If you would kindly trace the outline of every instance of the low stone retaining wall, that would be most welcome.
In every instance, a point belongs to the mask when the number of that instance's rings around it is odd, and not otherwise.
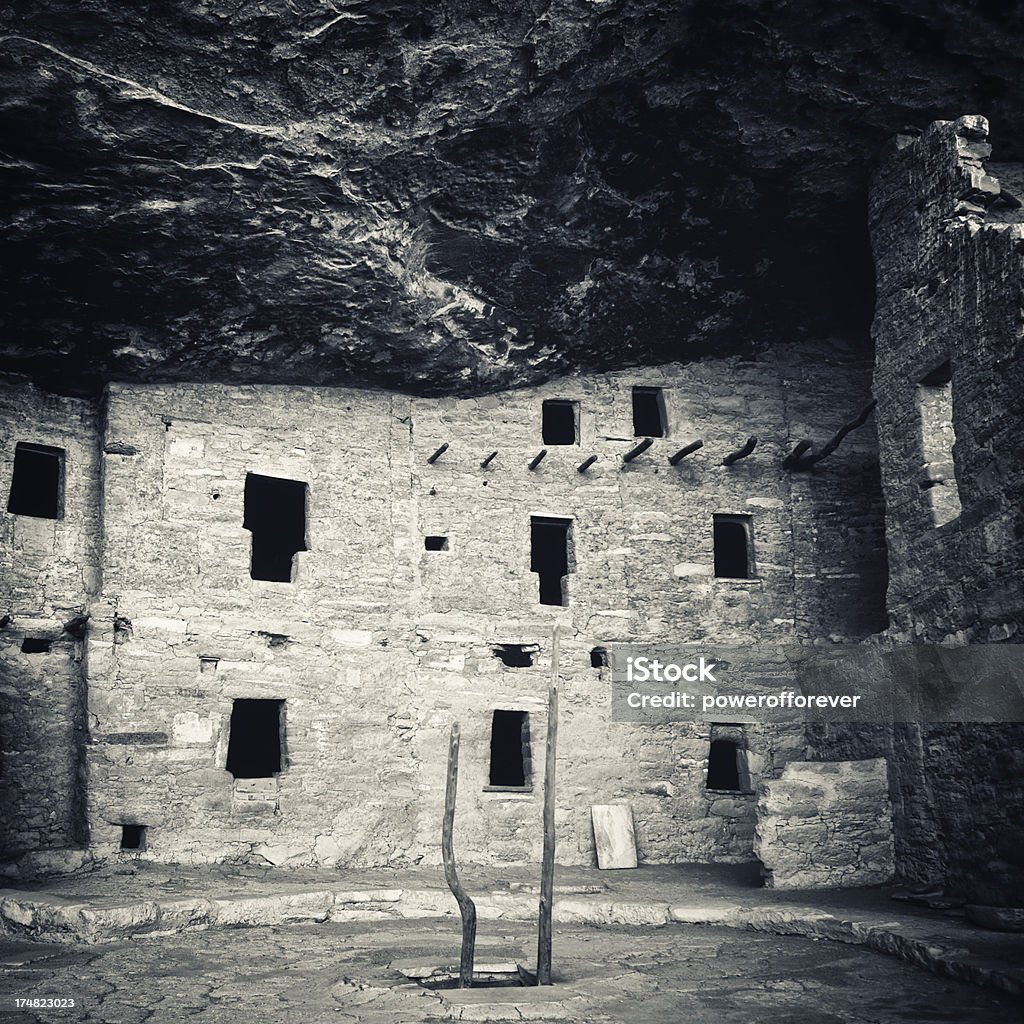
[[[763,782],[759,788],[754,849],[764,868],[766,886],[778,888],[837,888],[882,884],[892,879],[895,867],[892,817],[888,791],[887,764],[884,758],[856,761],[822,762],[790,762],[779,779]]]

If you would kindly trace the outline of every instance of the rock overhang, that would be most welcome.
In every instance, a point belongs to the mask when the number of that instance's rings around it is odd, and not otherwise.
[[[866,222],[866,184],[877,153],[893,133],[976,110],[989,115],[999,158],[1019,160],[1022,20],[988,2],[970,10],[948,3],[776,5],[750,0],[714,5],[647,0],[637,3],[463,4],[428,10],[410,2],[373,0],[339,10],[313,3],[173,6],[14,2],[3,13],[4,255],[9,268],[0,364],[58,390],[91,391],[110,379],[382,385],[416,393],[477,393],[534,382],[562,373],[747,351],[769,342],[840,336],[869,347],[874,285]]]

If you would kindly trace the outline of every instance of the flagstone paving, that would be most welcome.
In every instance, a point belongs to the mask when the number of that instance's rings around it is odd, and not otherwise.
[[[1018,1024],[1024,1017],[1024,1004],[1012,997],[936,976],[900,960],[841,943],[678,924],[655,927],[558,927],[555,932],[555,986],[544,988],[430,992],[405,979],[393,965],[412,961],[442,965],[458,960],[458,921],[393,921],[309,924],[191,932],[90,946],[0,940],[0,1021],[25,1022],[79,1021],[115,1024],[184,1020],[204,1024],[241,1020],[279,1024],[338,1021],[390,1024],[452,1020],[670,1024],[813,1024]],[[529,965],[535,955],[535,932],[526,923],[494,921],[482,924],[477,961],[517,959]],[[12,998],[74,998],[74,1009],[11,1011]]]

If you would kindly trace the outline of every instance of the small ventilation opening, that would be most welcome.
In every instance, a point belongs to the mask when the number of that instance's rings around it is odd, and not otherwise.
[[[529,714],[522,711],[494,710],[491,733],[489,781],[491,786],[507,788],[523,788],[529,785],[530,767]]]
[[[667,432],[667,421],[662,388],[642,387],[634,387],[632,393],[634,435],[640,437],[665,437]]]
[[[541,517],[531,517],[531,571],[539,575],[539,602],[544,605],[565,606],[568,602],[565,594],[564,579],[569,572],[570,560],[569,548],[571,520]]]
[[[426,551],[445,551],[449,550],[449,542],[447,536],[426,536],[424,539],[424,547]]]
[[[64,449],[21,442],[16,445],[12,479],[7,510],[11,514],[48,519],[61,519],[63,512],[62,505]]]
[[[251,579],[284,582],[292,582],[294,557],[297,552],[306,550],[306,501],[307,485],[303,482],[264,476],[250,473],[246,477],[244,496],[244,528],[252,532]]]
[[[590,663],[592,668],[601,668],[608,667],[609,663],[608,651],[602,647],[594,647],[590,653]]]
[[[120,849],[128,851],[144,851],[146,847],[146,836],[147,826],[136,824],[122,824],[121,829],[121,834]]]
[[[738,761],[739,748],[736,742],[724,739],[714,739],[710,745],[706,786],[709,790],[740,791],[740,781]]]
[[[29,654],[49,653],[52,641],[48,639],[25,637],[21,646],[22,653]]]
[[[281,716],[283,700],[238,699],[233,701],[226,768],[236,778],[264,778],[271,777],[280,772],[282,763]]]
[[[578,443],[578,403],[564,400],[548,400],[543,402],[542,411],[542,440],[545,445],[573,445]]]
[[[737,516],[715,515],[713,523],[714,566],[714,576],[719,577],[741,579],[753,578],[751,532],[750,516]]]
[[[496,646],[493,650],[494,656],[500,660],[506,667],[517,668],[533,666],[534,648],[519,644],[503,644]]]

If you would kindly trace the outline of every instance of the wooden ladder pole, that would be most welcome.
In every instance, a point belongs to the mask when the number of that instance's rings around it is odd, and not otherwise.
[[[475,905],[463,888],[458,878],[453,850],[453,830],[457,790],[460,735],[459,723],[454,722],[451,729],[445,796],[445,804],[442,831],[442,854],[446,882],[458,904],[462,920],[462,942],[460,959],[459,988],[472,987],[477,918]]]
[[[539,908],[537,978],[538,985],[551,985],[552,937],[552,913],[556,841],[555,828],[555,775],[558,717],[559,643],[559,624],[553,628],[551,662],[551,682],[549,694],[544,787],[543,825],[543,850]]]

